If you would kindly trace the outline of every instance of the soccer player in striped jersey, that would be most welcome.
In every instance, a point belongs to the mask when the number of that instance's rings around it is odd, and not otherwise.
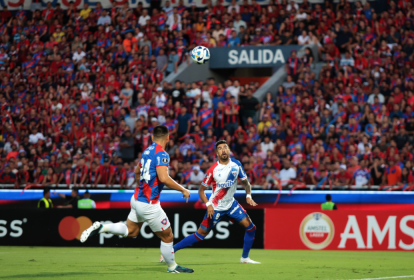
[[[142,155],[140,163],[135,170],[135,177],[137,184],[134,195],[131,198],[131,210],[126,222],[103,224],[96,222],[82,233],[80,241],[83,243],[91,236],[104,232],[125,237],[137,237],[144,222],[147,222],[152,231],[161,239],[161,252],[168,266],[167,272],[174,273],[191,273],[195,270],[183,267],[176,264],[173,246],[173,235],[168,217],[160,205],[159,198],[162,190],[165,184],[172,189],[182,192],[184,198],[188,200],[190,196],[190,192],[171,178],[168,173],[168,168],[170,161],[168,153],[164,150],[169,140],[168,128],[162,125],[154,127],[153,134],[153,143],[146,149]]]
[[[216,141],[216,153],[219,160],[209,168],[199,190],[200,199],[207,205],[208,209],[198,231],[193,234],[188,236],[174,246],[174,252],[189,247],[198,242],[203,241],[208,234],[220,220],[226,217],[234,220],[245,228],[245,233],[243,251],[240,263],[261,264],[258,262],[254,261],[249,258],[249,253],[255,237],[256,227],[241,205],[233,198],[236,191],[238,178],[240,179],[246,191],[246,200],[249,205],[254,206],[258,205],[253,200],[251,196],[251,186],[241,163],[237,160],[230,158],[230,150],[225,140]],[[212,184],[212,194],[208,200],[204,190]],[[161,262],[164,260],[161,256]]]

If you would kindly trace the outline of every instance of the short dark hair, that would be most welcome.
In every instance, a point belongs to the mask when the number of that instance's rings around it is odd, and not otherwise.
[[[332,199],[331,195],[329,194],[327,194],[326,197],[326,201],[331,201]]]
[[[167,127],[163,125],[159,125],[155,127],[153,131],[153,135],[155,139],[159,139],[166,136],[167,134],[168,136],[168,132],[169,132]]]
[[[220,140],[218,141],[217,141],[215,145],[215,149],[217,150],[217,147],[221,144],[226,144],[227,146],[227,144],[226,140]]]
[[[50,193],[50,189],[49,188],[45,188],[43,192],[43,196],[48,195],[46,194]]]

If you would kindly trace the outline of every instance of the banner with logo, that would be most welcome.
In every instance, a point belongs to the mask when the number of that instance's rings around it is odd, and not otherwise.
[[[272,67],[284,65],[289,59],[292,50],[299,50],[302,46],[294,45],[290,45],[286,46],[263,46],[241,47],[224,47],[210,48],[211,56],[209,63],[209,67],[213,69],[247,67],[247,68]]]
[[[319,211],[315,212],[304,210],[289,210],[265,209],[265,249],[289,249],[332,250],[383,250],[414,251],[414,213],[409,211]]]
[[[92,237],[86,242],[82,244],[79,240],[82,232],[96,221],[104,223],[122,222],[126,220],[130,210],[123,209],[107,210],[39,209],[34,209],[30,211],[24,210],[0,211],[0,245],[37,246],[82,246],[95,247],[99,246],[122,247],[160,247],[160,239],[152,232],[145,222],[137,238],[121,238],[108,233],[103,233],[98,236]],[[215,228],[210,233],[205,240],[194,246],[201,248],[238,248],[242,249],[245,231],[240,225],[224,220],[217,223]],[[165,210],[170,221],[174,236],[174,243],[178,242],[187,236],[196,232],[205,214],[205,210],[197,210],[175,209],[176,210]],[[249,210],[249,215],[257,227],[254,248],[263,248],[264,222],[264,210]]]
[[[73,0],[75,1],[67,0],[44,0],[39,2],[44,9],[47,5],[47,3],[51,2],[53,7],[59,3],[62,9],[67,9],[72,1],[77,9],[80,9],[84,7],[84,4],[88,4],[90,8],[95,8],[99,1],[104,9],[113,8],[112,1],[108,0]],[[0,0],[0,6],[7,6],[9,10],[17,10],[21,5],[26,10],[31,10],[31,6],[32,2],[31,0]],[[144,8],[150,7],[151,0],[115,0],[116,5],[121,6],[128,2],[130,8],[137,8],[140,2]]]

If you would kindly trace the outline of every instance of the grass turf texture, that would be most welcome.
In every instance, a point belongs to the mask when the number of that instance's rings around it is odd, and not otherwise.
[[[239,264],[242,249],[187,249],[177,252],[176,258],[179,264],[194,269],[194,274],[179,275],[166,273],[166,265],[158,263],[160,253],[159,249],[123,248],[45,247],[0,247],[0,279],[123,279],[216,279],[359,279],[395,276],[414,275],[413,257],[412,252],[361,252],[339,251],[289,251],[267,250],[252,250],[251,255],[252,259],[263,263],[260,265]]]

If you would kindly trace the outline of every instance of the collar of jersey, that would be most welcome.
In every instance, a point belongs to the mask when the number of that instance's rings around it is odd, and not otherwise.
[[[231,159],[232,158],[230,158],[228,163],[225,165],[220,163],[219,159],[218,161],[218,165],[223,166],[227,166],[232,162]]]

